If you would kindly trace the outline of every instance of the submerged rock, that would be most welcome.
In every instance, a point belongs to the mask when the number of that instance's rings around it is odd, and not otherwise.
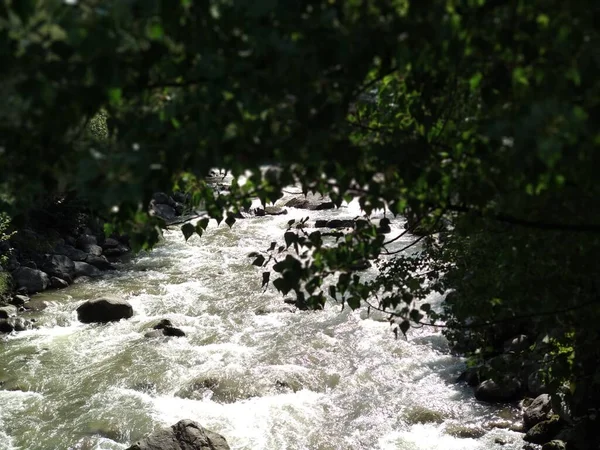
[[[128,448],[127,450],[231,450],[226,440],[223,436],[206,429],[194,421],[188,420],[183,420],[170,427],[161,429],[155,432]]]
[[[69,283],[63,279],[53,276],[50,279],[50,284],[52,288],[57,289],[61,289],[65,288],[69,286]]]
[[[77,308],[78,320],[84,323],[104,323],[129,318],[133,316],[133,308],[129,303],[123,300],[103,298],[91,300],[85,302]]]
[[[4,306],[0,307],[0,319],[7,319],[11,317],[16,316],[17,312],[17,308],[15,306],[11,305],[6,305],[8,306]]]
[[[476,388],[475,395],[477,400],[483,401],[491,403],[508,402],[514,401],[520,396],[521,386],[518,380],[507,378],[499,382],[489,379],[484,381]]]
[[[327,197],[316,194],[309,193],[306,196],[302,195],[297,196],[287,200],[283,206],[296,208],[300,209],[315,210],[320,210],[331,209],[335,208],[335,204]]]

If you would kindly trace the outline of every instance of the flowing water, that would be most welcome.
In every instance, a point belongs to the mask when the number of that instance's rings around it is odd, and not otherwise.
[[[150,254],[137,257],[100,279],[75,284],[66,289],[37,295],[51,304],[38,318],[39,329],[14,334],[0,341],[0,450],[122,449],[153,430],[187,417],[225,436],[233,449],[271,450],[422,449],[518,449],[523,445],[519,433],[493,427],[493,423],[514,421],[514,409],[488,406],[474,400],[471,389],[453,382],[464,366],[460,359],[450,355],[444,338],[433,329],[410,330],[408,339],[395,339],[383,317],[330,305],[322,312],[292,311],[272,289],[260,290],[260,269],[249,265],[248,252],[266,249],[271,241],[280,238],[290,218],[356,217],[359,209],[354,204],[336,211],[308,212],[289,208],[289,214],[240,220],[232,229],[212,222],[202,238],[192,237],[186,244],[179,230],[166,231],[164,242]],[[132,319],[106,325],[84,325],[77,321],[75,309],[84,300],[100,296],[122,297],[131,303],[135,312]],[[185,331],[186,337],[147,338],[143,336],[158,320],[166,318]],[[403,226],[400,221],[392,223],[396,234]]]

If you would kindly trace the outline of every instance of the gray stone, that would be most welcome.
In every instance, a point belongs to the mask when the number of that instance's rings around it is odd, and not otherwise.
[[[130,447],[126,450],[231,450],[223,436],[206,429],[197,423],[190,420],[183,420],[170,427],[158,430]]]
[[[457,382],[464,382],[468,385],[472,387],[476,386],[480,383],[479,376],[479,368],[475,367],[468,368],[458,377]]]
[[[551,397],[547,394],[542,394],[535,399],[528,407],[524,409],[523,415],[524,425],[527,431],[537,424],[550,418],[552,409],[551,404]]]
[[[16,284],[17,288],[25,288],[29,294],[31,294],[45,290],[49,286],[50,280],[47,274],[39,270],[22,266],[12,273],[13,278]]]
[[[76,277],[84,276],[93,277],[98,277],[102,275],[102,272],[96,267],[92,265],[85,262],[76,261],[74,262],[75,274]]]
[[[11,305],[6,305],[8,306],[4,306],[0,307],[0,319],[7,319],[9,318],[17,315],[17,309],[15,306]]]
[[[33,299],[25,304],[24,307],[26,310],[33,311],[37,312],[46,309],[49,305],[46,301],[39,299]]]
[[[50,284],[52,288],[57,289],[61,289],[65,288],[69,286],[69,283],[63,279],[54,276],[50,278]]]
[[[541,450],[566,450],[567,448],[566,443],[561,440],[553,440],[549,442],[548,442],[543,445]]]
[[[184,337],[186,336],[184,332],[180,329],[175,327],[169,326],[162,328],[162,331],[165,336],[176,337]]]
[[[58,245],[54,248],[53,252],[58,255],[63,255],[69,257],[73,261],[84,261],[88,255],[87,253],[68,244],[64,244],[62,245]]]
[[[14,295],[14,296],[11,303],[14,305],[18,306],[22,306],[30,300],[30,299],[28,296],[24,295],[16,294],[18,295]]]
[[[336,208],[334,204],[328,197],[324,197],[318,194],[308,193],[306,196],[302,195],[292,198],[286,201],[283,206],[296,208],[301,209],[316,210],[320,210],[331,209]]]
[[[104,323],[129,318],[133,316],[133,308],[129,303],[123,300],[104,298],[100,298],[98,299],[90,300],[85,302],[77,308],[78,320],[84,323]]]
[[[528,442],[541,445],[551,441],[560,431],[562,427],[562,422],[558,416],[553,416],[551,419],[540,422],[527,431],[523,439]]]
[[[120,244],[121,243],[117,240],[109,237],[108,239],[107,237],[102,245],[103,250],[107,249],[108,248],[114,248],[119,246]]]
[[[130,249],[127,245],[120,244],[116,247],[110,248],[108,248],[104,250],[104,254],[108,257],[113,257],[120,256],[130,251]]]
[[[507,378],[498,382],[490,379],[486,380],[479,384],[475,391],[475,396],[477,400],[493,403],[504,402],[510,402],[516,400],[520,393],[521,386],[517,379]]]
[[[77,248],[78,248],[85,251],[85,247],[89,245],[96,245],[98,244],[96,236],[92,234],[83,234],[77,238],[76,243]]]
[[[314,223],[316,228],[355,228],[356,221],[352,219],[333,219],[331,220],[318,220]]]
[[[89,254],[91,255],[86,255],[84,262],[93,266],[100,270],[115,270],[115,266],[108,261],[105,255],[98,256]],[[110,250],[110,249],[106,251],[108,252]]]
[[[545,383],[544,379],[544,375],[542,371],[538,369],[539,370],[533,370],[527,377],[527,388],[530,394],[538,396],[545,393],[548,393],[548,389]]]
[[[10,333],[14,331],[14,327],[11,322],[5,319],[0,319],[0,333]]]
[[[98,245],[92,244],[88,244],[83,247],[82,250],[91,255],[99,256],[102,255],[102,249],[103,248]]]
[[[72,277],[74,276],[75,270],[74,262],[69,258],[67,256],[54,254],[56,255],[47,255],[42,264],[42,270],[52,277],[56,277],[64,280],[68,282],[72,281]]]
[[[175,219],[177,215],[175,209],[169,205],[163,204],[151,203],[151,212],[155,215],[167,221]]]
[[[144,334],[144,337],[148,338],[152,338],[163,337],[164,335],[162,330],[150,330]]]

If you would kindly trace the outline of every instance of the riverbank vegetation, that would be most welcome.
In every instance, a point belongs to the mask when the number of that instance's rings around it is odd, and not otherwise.
[[[408,218],[407,231],[419,237],[411,248],[389,251],[392,239],[367,221],[333,242],[318,231],[306,232],[292,223],[281,242],[289,251],[280,252],[277,242],[252,260],[265,271],[264,281],[308,308],[320,309],[329,300],[353,308],[377,308],[388,312],[398,336],[413,326],[440,326],[484,377],[510,378],[518,395],[546,392],[555,395],[555,411],[572,431],[565,439],[575,448],[594,448],[600,390],[600,308],[596,278],[600,245],[599,166],[600,60],[598,56],[600,5],[593,1],[393,0],[279,2],[267,1],[217,1],[7,0],[0,4],[0,50],[3,103],[0,107],[0,206],[17,220],[46,194],[75,194],[106,223],[107,231],[128,232],[137,248],[154,244],[161,219],[146,213],[153,192],[185,189],[194,203],[204,205],[210,216],[231,225],[253,197],[274,202],[284,186],[301,182],[304,190],[326,193],[336,205],[357,196],[366,214],[378,208]],[[227,167],[235,178],[228,195],[217,195],[203,178],[211,167]],[[379,260],[382,271],[377,279],[366,284],[352,269],[364,260]],[[426,301],[432,292],[447,294],[443,311],[432,309]],[[486,371],[499,354],[511,369]],[[506,353],[506,342],[518,337],[525,342]],[[275,164],[279,168],[262,176],[260,165]],[[540,374],[536,389],[529,385],[532,374]],[[203,223],[187,233],[203,231]]]

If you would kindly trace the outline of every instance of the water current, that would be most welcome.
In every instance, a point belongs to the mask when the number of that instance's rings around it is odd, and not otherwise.
[[[519,434],[493,425],[508,425],[515,417],[514,409],[477,403],[470,388],[453,382],[465,365],[461,359],[450,354],[443,335],[432,329],[410,330],[407,339],[395,339],[384,316],[345,309],[331,303],[323,312],[293,311],[273,289],[261,290],[259,269],[250,265],[247,253],[266,249],[271,241],[280,238],[290,218],[351,218],[361,213],[353,203],[339,210],[310,212],[290,208],[288,214],[239,220],[233,228],[211,222],[203,238],[193,237],[186,243],[177,228],[166,232],[164,241],[151,253],[140,255],[99,279],[79,282],[62,291],[51,291],[35,296],[48,302],[50,306],[37,316],[39,328],[0,339],[0,450],[123,449],[153,430],[187,417],[225,436],[233,449],[272,450],[340,450],[363,449],[433,450],[518,449],[523,445]],[[82,301],[100,296],[120,297],[132,303],[135,313],[131,319],[105,325],[86,325],[78,322],[75,310]],[[166,318],[185,331],[186,337],[144,338],[154,322]],[[392,236],[402,230],[402,220],[393,220]],[[402,246],[412,238],[396,242]]]

